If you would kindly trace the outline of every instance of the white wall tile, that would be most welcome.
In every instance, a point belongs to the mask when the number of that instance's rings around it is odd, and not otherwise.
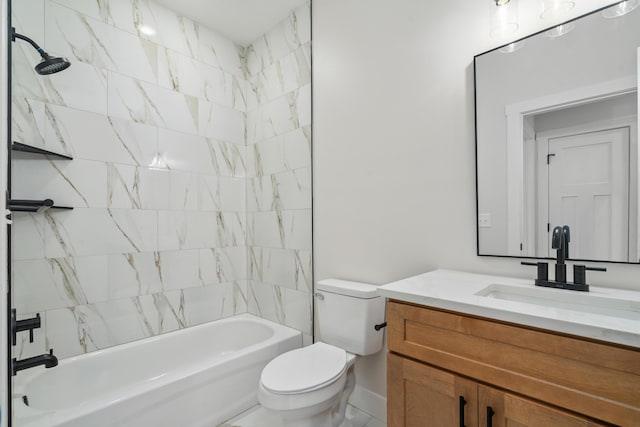
[[[169,172],[164,170],[141,168],[127,165],[107,164],[108,188],[108,204],[110,208],[141,209],[168,209],[169,205],[169,193],[167,190],[169,186]]]
[[[116,254],[108,256],[108,281],[109,299],[143,295],[159,292],[162,290],[162,277],[160,265],[160,257],[158,252],[145,252],[141,253]]]
[[[288,210],[303,209],[311,209],[311,178],[310,169],[306,168],[299,169],[267,176],[259,177],[248,180],[248,188],[247,207],[248,211]]]
[[[52,2],[73,10],[82,14],[83,15],[96,19],[102,22],[109,22],[109,17],[110,7],[113,2],[103,1],[88,2],[84,0],[49,0],[50,4]]]
[[[68,307],[107,300],[107,259],[104,255],[94,257],[63,258],[17,261],[13,263],[13,280],[14,302],[17,312],[38,312],[65,307]]]
[[[44,8],[45,0],[22,0],[18,2],[12,2],[11,7],[12,17],[12,26],[16,28],[16,32],[28,36],[38,43],[44,43],[44,33],[45,19]]]
[[[242,178],[238,178],[223,176],[215,176],[201,175],[199,178],[199,204],[200,210],[212,210],[226,212],[240,212],[246,210],[246,180]]]
[[[108,107],[109,115],[140,123],[144,123],[162,128],[193,134],[198,134],[198,100],[194,97],[186,95],[145,82],[136,80],[120,74],[108,72]]]
[[[277,173],[311,166],[311,131],[309,126],[305,126],[279,136],[274,137],[252,145],[247,148],[247,172],[248,176],[258,176],[269,175]]]
[[[198,175],[193,173],[177,172],[173,171],[169,173],[169,210],[198,210],[198,205],[199,190],[198,181]],[[162,191],[166,191],[165,187]]]
[[[112,209],[114,210],[77,208],[71,211],[53,211],[45,214],[45,253],[48,258],[54,258],[66,256],[81,256],[135,252],[141,252],[157,250],[158,243],[156,211]]]
[[[191,57],[177,52],[170,49],[160,49],[158,55],[158,84],[166,88],[196,97],[204,97],[206,71],[201,68],[205,66]]]
[[[200,33],[199,59],[208,64],[219,68],[226,72],[239,76],[244,76],[241,57],[243,49],[214,31],[201,26]]]
[[[52,199],[56,205],[75,207],[90,207],[95,208],[106,207],[106,186],[107,172],[105,163],[77,159],[73,161],[65,160],[48,160],[35,158],[27,160],[13,160],[12,165],[12,199]]]
[[[45,257],[45,222],[44,215],[27,213],[16,213],[12,214],[11,253],[12,260],[41,259]]]
[[[57,151],[70,154],[76,159],[83,159],[153,167],[157,161],[157,129],[150,126],[107,116],[49,104],[46,107],[45,142],[48,147],[58,147]]]
[[[199,25],[187,18],[177,15],[163,6],[155,2],[150,2],[148,6],[151,13],[155,19],[155,27],[156,33],[152,35],[146,35],[142,32],[141,35],[163,46],[195,58],[199,52]]]
[[[257,246],[275,248],[285,248],[292,249],[311,250],[311,221],[309,209],[293,211],[282,211],[278,212],[274,211],[251,213],[247,214],[248,220],[249,238],[252,245]]]
[[[138,305],[140,310],[143,314],[145,321],[145,326],[155,335],[172,331],[183,328],[187,326],[184,317],[184,313],[176,311],[172,303],[168,297],[169,293],[157,293],[145,296],[138,298]]]
[[[95,19],[82,15],[75,11],[52,2],[47,2],[45,11],[47,17],[45,25],[46,50],[68,58],[75,63],[79,61],[93,65],[99,68],[119,72],[138,79],[150,82],[157,82],[157,45]]]
[[[312,259],[310,251],[271,248],[251,247],[248,256],[249,278],[256,281],[307,292],[311,292],[312,286]]]
[[[214,167],[209,146],[204,138],[192,134],[188,134],[167,130],[159,129],[159,148],[161,163],[173,171],[180,171],[196,173],[206,173],[210,174],[214,173]]]
[[[305,44],[262,70],[250,78],[248,82],[248,86],[257,102],[256,104],[252,104],[251,109],[255,108],[258,103],[263,103],[273,100],[287,93],[294,91],[303,86],[311,83],[310,44]]]
[[[249,281],[247,298],[248,302],[248,309],[249,313],[253,314],[278,323],[284,324],[285,318],[284,295],[280,287],[254,281]]]
[[[141,27],[145,26],[150,29],[161,31],[154,14],[150,6],[153,2],[149,0],[140,0],[136,1],[126,0],[109,0],[107,4],[108,6],[108,22],[118,28],[122,29],[138,36],[138,37],[150,39],[149,36],[140,31]],[[63,0],[66,2],[78,2],[87,3],[85,0]],[[96,17],[95,11],[91,16]],[[83,5],[84,8],[88,7]],[[60,0],[54,1],[60,2]]]
[[[46,100],[54,104],[104,114],[106,114],[107,108],[106,73],[102,70],[87,64],[76,62],[62,73],[53,74],[44,79],[47,95]]]
[[[216,175],[242,177],[246,176],[246,147],[238,144],[225,142],[214,139],[206,139],[209,145],[210,155],[213,165],[213,170]]]
[[[200,274],[203,284],[208,285],[243,280],[247,278],[247,248],[243,246],[236,247],[214,248],[204,249],[200,250]]]
[[[92,338],[90,329],[83,320],[82,313],[79,306],[61,309],[46,311],[46,341],[59,359],[70,357],[96,350],[98,349]]]
[[[45,104],[39,101],[30,100],[23,98],[18,98],[14,97],[12,103],[12,137],[14,141],[46,149],[50,151],[65,153],[66,149],[57,145],[49,146],[46,142],[44,137],[45,119]]]
[[[197,249],[223,246],[225,238],[229,231],[225,225],[220,221],[219,216],[216,212],[182,211],[158,211],[158,234],[160,250],[174,250]]]
[[[298,90],[288,93],[283,96],[258,107],[254,110],[247,113],[247,141],[249,145],[272,137],[290,132],[300,127],[309,125],[311,121],[310,113],[311,109],[310,102],[310,85],[306,85]]]
[[[163,251],[159,253],[159,262],[163,287],[164,290],[175,290],[202,285],[199,272],[199,250],[181,250],[179,251]]]
[[[206,101],[199,100],[199,109],[200,135],[206,137],[239,144],[243,145],[245,141],[245,133],[244,116],[242,112],[233,109],[220,106]]]
[[[284,289],[285,320],[284,324],[308,334],[312,333],[312,325],[313,321],[312,316],[312,294],[308,292],[303,292],[290,289]]]

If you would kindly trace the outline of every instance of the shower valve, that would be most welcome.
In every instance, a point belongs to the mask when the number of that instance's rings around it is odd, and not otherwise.
[[[34,342],[33,330],[41,327],[41,320],[39,312],[35,317],[27,319],[20,320],[16,320],[16,310],[12,308],[11,313],[12,345],[16,346],[17,342],[17,333],[23,331],[29,331],[29,342],[32,343]]]

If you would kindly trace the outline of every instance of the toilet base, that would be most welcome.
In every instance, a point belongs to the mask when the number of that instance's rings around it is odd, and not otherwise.
[[[290,411],[273,411],[268,408],[266,409],[276,413],[280,419],[283,427],[352,427],[352,423],[345,418],[347,402],[355,387],[355,376],[354,367],[352,364],[348,369],[343,391],[339,395],[332,399],[324,402],[318,407],[301,408]]]

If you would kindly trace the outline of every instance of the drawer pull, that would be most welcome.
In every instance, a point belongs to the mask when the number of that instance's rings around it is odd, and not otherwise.
[[[466,401],[463,396],[459,396],[459,426],[461,427],[465,427],[464,421],[465,417],[465,408],[464,408],[467,402]]]
[[[487,406],[487,414],[486,412],[487,420],[487,427],[492,427],[492,418],[495,413],[491,406]]]

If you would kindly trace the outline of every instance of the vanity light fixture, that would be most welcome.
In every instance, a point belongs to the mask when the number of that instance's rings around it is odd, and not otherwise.
[[[491,0],[490,15],[490,34],[492,38],[501,38],[509,36],[517,31],[519,27],[518,18],[517,0]]]
[[[545,32],[545,36],[549,37],[550,38],[556,38],[564,35],[568,33],[574,29],[575,27],[575,23],[571,22],[567,22],[569,23],[562,24],[555,27]]]
[[[542,10],[539,17],[543,20],[549,20],[553,21],[561,18],[565,16],[570,10],[574,8],[575,2],[571,0],[542,0]]]
[[[640,5],[640,0],[626,0],[606,9],[602,13],[603,17],[608,19],[613,18],[620,17],[629,13],[635,9]]]
[[[525,42],[525,40],[521,40],[521,41],[511,43],[499,49],[499,52],[504,53],[512,53],[520,49],[524,46]]]

